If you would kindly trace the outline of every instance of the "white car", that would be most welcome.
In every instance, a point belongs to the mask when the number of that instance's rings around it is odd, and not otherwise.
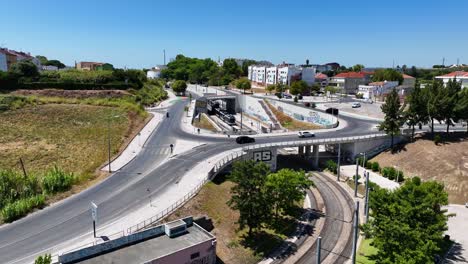
[[[352,108],[357,108],[361,107],[361,104],[357,102],[353,102],[355,103],[352,103]]]
[[[298,134],[299,138],[303,138],[314,137],[315,135],[316,134],[306,131],[302,131],[298,132]]]

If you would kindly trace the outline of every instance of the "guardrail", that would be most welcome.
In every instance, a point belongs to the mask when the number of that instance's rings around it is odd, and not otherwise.
[[[137,232],[153,226],[159,223],[166,217],[182,206],[192,198],[200,191],[204,184],[213,179],[217,174],[234,161],[241,158],[250,150],[273,147],[288,147],[305,145],[346,143],[386,137],[386,134],[379,133],[377,134],[349,137],[344,137],[324,139],[318,139],[295,141],[278,142],[274,143],[257,144],[244,147],[224,157],[216,162],[211,170],[207,174],[205,178],[190,191],[185,195],[174,203],[158,213],[157,214],[126,229],[107,236],[105,240],[87,243],[61,253],[58,255],[61,255],[84,248],[94,246],[105,242],[109,240],[114,239],[133,234]]]

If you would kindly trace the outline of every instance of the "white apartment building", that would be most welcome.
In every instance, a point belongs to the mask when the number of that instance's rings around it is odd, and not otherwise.
[[[304,67],[304,68],[291,65],[286,65],[282,65],[269,67],[263,66],[255,66],[253,65],[248,67],[248,79],[255,84],[263,86],[268,85],[272,85],[278,83],[289,85],[293,82],[299,80],[304,80],[308,85],[312,85],[315,81],[315,77],[316,67]]]
[[[370,99],[375,100],[376,97],[384,95],[389,93],[390,91],[398,86],[398,81],[385,81],[381,82],[376,82],[370,83],[367,85],[359,85],[358,88],[358,93],[363,94],[363,98],[366,99]]]

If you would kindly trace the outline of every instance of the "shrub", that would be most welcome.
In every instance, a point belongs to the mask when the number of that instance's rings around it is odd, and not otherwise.
[[[24,177],[21,173],[11,170],[0,170],[0,208],[3,208],[6,204],[11,203],[17,200],[25,198],[36,195],[41,193],[40,185],[35,175],[28,175],[28,177]]]
[[[361,177],[362,176],[358,175],[353,175],[352,179],[354,183],[356,180],[356,176],[357,176],[358,183],[359,185],[359,181]]]
[[[438,134],[437,133],[434,137],[434,142],[437,146],[441,141],[441,136]]]
[[[60,169],[56,166],[46,172],[42,179],[42,188],[45,194],[54,194],[59,192],[63,192],[69,190],[73,184],[75,179],[73,173],[67,173]]]
[[[373,172],[378,172],[380,169],[379,163],[377,162],[373,162],[372,167],[373,168],[371,168]]]
[[[358,99],[363,99],[364,95],[362,93],[358,93],[354,96]]]
[[[35,260],[34,264],[50,264],[52,263],[52,259],[51,254],[45,254],[44,256],[40,256]]]
[[[365,168],[370,170],[372,167],[373,162],[367,160],[365,164]]]
[[[337,166],[336,162],[332,160],[328,160],[326,163],[326,168],[333,173],[335,173],[336,175],[337,171]]]
[[[398,171],[398,174],[395,175],[395,179],[399,182],[403,182],[405,180],[403,171]]]
[[[7,204],[1,211],[3,220],[6,222],[11,222],[20,218],[26,215],[34,209],[37,208],[42,208],[45,204],[45,196],[41,195],[37,195],[29,198],[18,200],[12,203]]]

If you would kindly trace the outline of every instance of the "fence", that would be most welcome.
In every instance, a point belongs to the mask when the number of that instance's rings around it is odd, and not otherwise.
[[[198,193],[205,183],[213,179],[216,174],[223,170],[228,165],[232,163],[232,162],[241,158],[250,150],[274,147],[289,147],[306,145],[329,144],[347,143],[361,141],[386,137],[386,134],[378,133],[380,134],[374,134],[361,136],[345,137],[322,139],[317,139],[296,141],[278,142],[252,145],[244,147],[224,157],[215,163],[212,169],[209,171],[204,179],[188,193],[174,203],[155,215],[128,228],[113,234],[106,236],[106,241],[97,241],[88,243],[61,253],[61,255],[84,248],[94,246],[105,242],[108,240],[130,235],[155,225],[162,221],[166,217],[182,206]]]

